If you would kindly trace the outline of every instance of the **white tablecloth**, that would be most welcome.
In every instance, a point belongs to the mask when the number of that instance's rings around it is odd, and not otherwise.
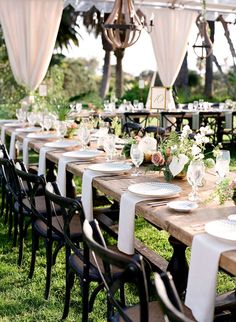
[[[55,150],[55,148],[51,147],[44,146],[40,148],[39,155],[39,160],[38,171],[38,175],[45,175],[46,173],[46,153],[49,151]]]
[[[205,233],[203,234],[199,234],[194,237],[192,245],[191,256],[188,279],[187,290],[185,304],[191,309],[194,316],[198,322],[213,322],[214,308],[216,292],[216,283],[219,259],[222,252],[232,250],[236,250],[236,245],[229,244],[221,241]]]

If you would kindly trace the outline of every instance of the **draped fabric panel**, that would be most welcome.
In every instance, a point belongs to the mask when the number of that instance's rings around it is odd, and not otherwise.
[[[18,83],[26,87],[30,90],[35,90],[43,80],[47,71],[51,58],[55,44],[56,39],[62,14],[64,1],[60,0],[0,0],[0,20],[2,27],[12,70],[15,78]]]
[[[169,88],[173,85],[178,75],[180,69],[187,49],[188,41],[192,27],[195,22],[197,16],[197,12],[188,10],[183,10],[165,8],[161,9],[156,9],[154,12],[155,16],[154,27],[150,34],[156,60],[158,72],[161,80],[164,87]],[[167,90],[167,105],[169,108],[173,107],[173,101],[172,90]],[[148,18],[154,10],[148,8],[144,10]]]

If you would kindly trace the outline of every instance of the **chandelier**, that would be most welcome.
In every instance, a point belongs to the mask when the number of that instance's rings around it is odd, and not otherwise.
[[[213,45],[209,35],[209,27],[208,23],[206,19],[206,1],[202,0],[202,11],[200,15],[198,17],[196,21],[196,24],[199,30],[196,40],[193,46],[193,49],[196,55],[202,60],[205,58],[209,57],[212,53],[213,49]]]
[[[140,36],[141,32],[144,28],[148,29],[146,25],[144,15],[140,19],[136,11],[132,0],[115,0],[114,6],[111,13],[107,19],[104,23],[104,33],[107,40],[112,44],[114,48],[126,48],[131,46],[136,43]],[[148,32],[150,32],[153,25],[153,15],[151,16],[149,29]]]

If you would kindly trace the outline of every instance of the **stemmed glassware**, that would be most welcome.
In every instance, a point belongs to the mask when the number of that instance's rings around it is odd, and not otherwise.
[[[229,173],[230,155],[230,151],[226,150],[220,150],[219,153],[216,158],[215,170],[218,177],[217,182],[218,183]]]
[[[132,144],[131,147],[130,153],[131,159],[132,161],[135,166],[135,170],[132,175],[134,176],[138,176],[140,174],[138,170],[139,167],[142,163],[144,158],[144,154],[142,150],[141,149],[138,144]]]
[[[58,136],[60,137],[60,141],[63,141],[63,139],[67,131],[67,123],[64,121],[57,121],[56,127],[57,129]]]
[[[199,201],[200,199],[198,192],[198,187],[201,186],[203,178],[204,178],[205,170],[204,162],[201,160],[193,160],[189,163],[191,164],[188,166],[187,174],[187,178],[188,182],[192,187],[192,191],[189,195],[189,200],[194,201]]]
[[[82,146],[82,149],[81,150],[83,151],[87,149],[87,144],[89,143],[90,139],[90,131],[87,127],[82,125],[82,127],[81,125],[78,131],[78,136]]]
[[[114,134],[110,134],[106,136],[103,141],[103,147],[107,155],[107,161],[112,161],[114,152],[115,150],[116,136]]]

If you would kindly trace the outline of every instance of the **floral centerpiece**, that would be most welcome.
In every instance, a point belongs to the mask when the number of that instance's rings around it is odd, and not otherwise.
[[[205,165],[208,167],[214,167],[214,160],[210,158],[206,159],[204,153],[206,144],[210,141],[206,134],[210,131],[208,127],[201,127],[198,134],[194,135],[193,136],[192,131],[187,124],[180,135],[175,132],[171,132],[169,136],[162,141],[159,145],[157,151],[152,154],[152,161],[153,165],[148,168],[156,171],[163,171],[165,177],[168,182],[178,175],[188,172],[187,171],[188,166],[192,160],[204,160]],[[218,146],[215,151],[219,149]]]
[[[67,126],[67,128],[66,132],[65,137],[70,138],[71,138],[75,135],[76,135],[78,128],[78,124],[75,122],[71,123],[70,122]]]

